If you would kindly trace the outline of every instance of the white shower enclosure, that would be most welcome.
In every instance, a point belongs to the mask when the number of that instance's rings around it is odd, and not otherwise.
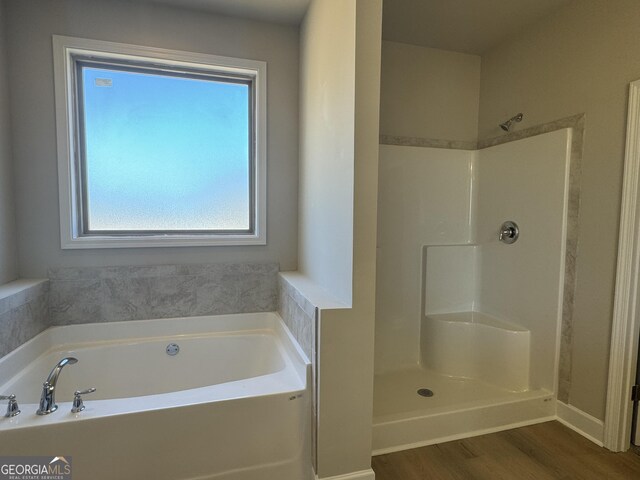
[[[381,145],[380,149],[374,419],[374,452],[382,453],[544,420],[554,416],[558,374],[558,354],[563,295],[571,130],[564,129],[475,151]],[[518,240],[510,245],[499,241],[499,230],[504,221],[513,221],[520,227]],[[421,389],[430,389],[426,397],[416,393]]]

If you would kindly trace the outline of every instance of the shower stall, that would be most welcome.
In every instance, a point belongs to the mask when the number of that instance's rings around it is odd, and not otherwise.
[[[563,304],[571,131],[563,129],[474,151],[391,145],[380,146],[378,224],[374,414],[374,454],[379,454],[543,421],[554,417],[558,377],[558,356]]]

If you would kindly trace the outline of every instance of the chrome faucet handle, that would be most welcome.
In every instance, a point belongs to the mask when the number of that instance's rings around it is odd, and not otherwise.
[[[96,391],[96,387],[92,387],[88,389],[83,391],[74,391],[74,398],[72,407],[71,412],[74,413],[78,413],[84,410],[85,408],[82,397],[80,396],[92,393]]]
[[[15,394],[12,394],[7,396],[3,395],[0,395],[0,400],[9,400],[7,407],[7,410],[4,416],[7,417],[15,417],[21,413]]]
[[[501,226],[498,232],[498,240],[506,244],[512,244],[518,240],[520,234],[518,225],[512,221],[505,221]]]

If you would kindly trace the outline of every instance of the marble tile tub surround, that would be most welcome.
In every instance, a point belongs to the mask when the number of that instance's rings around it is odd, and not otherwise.
[[[278,278],[278,312],[291,332],[298,342],[309,359],[313,359],[315,353],[315,349],[314,345],[315,341],[316,307],[303,296],[287,279],[280,275]]]
[[[312,363],[312,423],[312,464],[315,472],[317,469],[317,392],[317,327],[318,309],[281,273],[278,277],[278,312],[283,319],[290,331]]]
[[[574,299],[576,286],[576,259],[578,250],[579,230],[580,195],[584,134],[586,117],[584,112],[550,122],[511,132],[495,137],[479,140],[476,146],[469,144],[462,145],[455,141],[429,139],[408,137],[380,136],[380,143],[390,145],[444,148],[465,150],[482,149],[566,128],[573,130],[570,160],[569,185],[569,198],[568,203],[565,271],[563,301],[558,382],[558,399],[563,402],[568,403],[569,393],[571,384]]]
[[[234,263],[221,264],[97,267],[76,267],[54,268],[49,270],[50,292],[50,315],[51,325],[60,325],[173,317],[275,311],[277,307],[277,275],[280,266],[276,263]]]
[[[38,334],[49,326],[49,280],[18,280],[0,286],[0,358]]]

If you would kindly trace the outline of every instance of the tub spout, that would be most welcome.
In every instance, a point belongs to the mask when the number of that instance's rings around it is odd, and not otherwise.
[[[39,409],[35,412],[39,415],[46,415],[55,411],[58,407],[55,401],[55,390],[60,373],[65,366],[74,364],[78,362],[77,358],[71,357],[65,357],[57,363],[50,373],[43,385],[42,393],[39,405]]]

